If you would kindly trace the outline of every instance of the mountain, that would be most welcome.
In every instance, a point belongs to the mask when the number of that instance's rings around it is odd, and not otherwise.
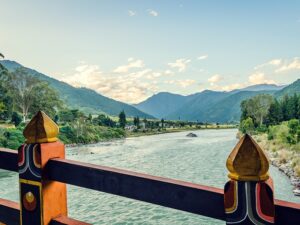
[[[272,84],[264,84],[254,85],[241,89],[234,90],[229,92],[222,92],[206,90],[202,92],[186,96],[177,95],[170,93],[159,93],[151,97],[143,102],[136,105],[140,110],[150,114],[155,115],[159,118],[163,118],[167,119],[176,120],[180,119],[185,120],[207,122],[235,122],[239,121],[240,115],[240,105],[243,100],[247,99],[259,94],[283,95],[286,93],[292,94],[293,93],[300,93],[300,79],[292,84],[287,86],[279,86]]]
[[[282,89],[288,85],[284,85],[268,84],[258,84],[256,85],[248,86],[248,87],[237,90],[240,91],[278,91]]]
[[[296,93],[297,94],[299,94],[300,92],[300,79],[297,80],[291,84],[285,87],[281,90],[275,93],[275,97],[281,98],[282,97],[285,95],[292,95]]]
[[[274,91],[240,91],[240,92],[232,94],[230,94],[223,99],[212,106],[203,110],[201,114],[200,112],[190,119],[194,120],[198,119],[199,121],[214,122],[224,123],[229,122],[235,122],[239,121],[241,113],[240,106],[241,102],[244,100],[252,97],[259,94],[269,94],[273,95]]]
[[[90,89],[84,88],[76,88],[64,82],[59,81],[46,75],[29,68],[27,68],[16,62],[7,60],[2,60],[0,63],[10,71],[13,71],[19,68],[23,68],[31,75],[41,80],[47,81],[51,87],[58,91],[61,98],[65,102],[68,107],[73,108],[77,108],[87,113],[100,113],[100,112],[115,116],[119,114],[120,111],[124,110],[127,116],[131,117],[136,116],[150,118],[154,117],[139,110],[132,106],[112,99],[104,96]]]
[[[174,111],[175,111],[189,100],[186,96],[165,92],[161,92],[157,94],[156,94],[142,102],[134,105],[136,108],[151,115],[152,115],[157,118],[162,118]]]
[[[176,119],[180,118],[183,120],[195,121],[210,122],[218,122],[222,123],[229,122],[234,122],[239,121],[240,115],[240,103],[244,100],[258,94],[273,94],[275,91],[250,91],[228,92],[224,92],[204,91],[197,96],[193,101],[189,102],[184,105],[177,111],[169,115],[170,119]]]
[[[225,92],[219,92],[215,91],[205,90],[205,91],[188,96],[187,99],[188,101],[184,104],[177,110],[165,116],[167,119],[171,119],[178,120],[176,119],[189,120],[194,120],[201,119],[197,117],[202,111],[209,108],[229,95],[229,93]]]

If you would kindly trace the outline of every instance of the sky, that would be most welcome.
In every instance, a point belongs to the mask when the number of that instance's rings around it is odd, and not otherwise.
[[[6,59],[13,60],[77,87],[85,87],[90,88],[106,96],[129,103],[137,103],[156,93],[164,91],[186,95],[202,91],[206,89],[222,91],[227,91],[255,84],[266,83],[281,85],[291,83],[300,77],[300,1],[292,0],[271,1],[251,0],[253,1],[215,0],[181,0],[152,0],[112,0],[108,1],[94,0],[54,0],[48,1],[28,0],[24,1],[10,0],[0,0],[0,52],[4,54]]]

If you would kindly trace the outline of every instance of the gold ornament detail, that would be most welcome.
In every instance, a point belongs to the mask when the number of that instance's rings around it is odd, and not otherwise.
[[[269,177],[268,172],[269,166],[269,162],[264,152],[260,147],[253,139],[249,134],[245,134],[240,140],[234,148],[230,154],[227,160],[226,165],[229,172],[228,177],[234,180],[241,181],[266,181]]]
[[[23,205],[26,210],[31,211],[35,210],[37,204],[36,199],[33,193],[29,191],[29,192],[26,193],[23,197]]]
[[[59,132],[59,128],[55,122],[43,112],[39,111],[26,126],[23,132],[23,134],[26,139],[26,143],[46,143],[58,141],[57,136]]]

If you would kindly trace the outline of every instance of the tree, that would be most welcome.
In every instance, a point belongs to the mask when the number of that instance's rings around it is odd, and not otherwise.
[[[119,121],[120,127],[124,129],[126,125],[127,121],[126,120],[126,115],[124,111],[124,110],[120,112],[119,117]]]
[[[298,97],[298,102],[297,107],[298,105],[297,110],[297,119],[300,119],[300,94]]]
[[[13,107],[11,93],[10,94],[11,89],[9,87],[10,85],[11,75],[5,67],[0,63],[0,119],[7,120],[10,118],[13,110]]]
[[[56,114],[54,117],[54,121],[57,125],[58,124],[59,118],[60,117]]]
[[[251,133],[254,129],[254,125],[253,121],[251,117],[248,117],[248,118],[242,121],[240,125],[240,129],[242,132],[243,133]]]
[[[95,123],[100,126],[102,126],[115,127],[116,125],[115,121],[114,121],[110,118],[107,116],[103,114],[99,114],[97,118],[93,119],[93,123],[95,124]]]
[[[242,120],[244,120],[246,116],[246,118],[251,117],[255,125],[262,126],[263,122],[268,114],[268,111],[270,106],[273,101],[273,97],[271,95],[265,94],[259,94],[261,95],[254,96],[254,97],[247,100],[245,100],[241,103],[242,115]]]
[[[47,114],[53,117],[57,109],[61,107],[62,103],[57,93],[51,88],[50,88],[48,83],[41,81],[34,77],[29,75],[25,69],[17,69],[12,75],[11,84],[10,89],[11,87],[14,103],[15,101],[15,106],[19,109],[22,114],[23,119],[24,123],[29,113],[34,114],[38,111],[41,110],[45,111]]]
[[[295,119],[291,119],[288,123],[289,131],[290,134],[294,135],[296,134],[298,129],[299,129],[299,120]]]
[[[287,107],[287,119],[289,120],[295,118],[297,118],[298,111],[297,113],[298,105],[298,97],[295,93],[293,96],[288,98]]]
[[[266,117],[265,123],[267,126],[271,125],[275,125],[282,121],[282,117],[281,110],[279,102],[275,99],[271,104],[269,108],[268,113]]]
[[[140,119],[138,115],[136,119],[137,127],[138,128],[140,128]]]
[[[138,116],[136,117],[134,117],[133,124],[134,122],[134,127],[135,125],[138,129],[140,126],[140,120]]]
[[[149,124],[146,118],[144,118],[143,121],[145,129],[149,127]],[[150,128],[152,129],[151,125]]]
[[[163,118],[161,120],[161,124],[162,130],[164,127],[164,122],[165,122]]]
[[[17,112],[13,112],[12,115],[12,117],[11,122],[14,123],[15,126],[17,126],[22,122],[22,118]]]
[[[282,120],[285,121],[289,120],[288,106],[289,96],[287,95],[285,95],[281,101],[280,107],[281,107]]]

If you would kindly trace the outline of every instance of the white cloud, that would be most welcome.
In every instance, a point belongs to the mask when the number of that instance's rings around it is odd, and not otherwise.
[[[252,85],[259,84],[275,84],[277,83],[273,80],[270,80],[266,79],[265,74],[262,72],[257,72],[253,73],[253,74],[249,76],[249,80],[250,84],[254,84]]]
[[[293,70],[300,70],[300,58],[296,57],[291,60],[287,61],[285,61],[285,63],[283,65],[276,70],[275,71],[276,73],[285,72]]]
[[[222,77],[218,74],[216,74],[214,75],[208,79],[208,83],[209,81],[211,85],[215,85],[213,84],[217,83],[223,79],[223,77]]]
[[[274,59],[268,62],[270,63],[268,64],[276,66],[281,64],[282,60],[280,59]]]
[[[64,75],[62,80],[76,87],[85,87],[94,90],[99,93],[114,99],[122,101],[128,103],[136,103],[141,101],[158,91],[157,82],[149,80],[145,81],[145,77],[152,73],[153,73],[151,69],[145,69],[127,74],[117,75],[115,74],[105,73],[100,70],[99,66],[95,65],[90,65],[86,63],[82,63],[77,66],[72,74]],[[154,73],[154,77],[158,75]]]
[[[136,12],[131,10],[128,10],[128,15],[131,17],[136,15]]]
[[[129,58],[128,60],[128,64],[126,65],[122,65],[116,68],[113,72],[118,73],[125,73],[129,71],[129,69],[134,68],[143,68],[144,66],[144,65],[143,61],[139,59],[135,60],[133,58]]]
[[[264,67],[271,66],[279,66],[282,62],[284,60],[280,59],[273,59],[267,62],[262,64],[255,67],[254,68],[255,70],[260,69]]]
[[[196,83],[196,81],[191,79],[187,79],[183,80],[171,80],[165,81],[165,83],[170,84],[175,84],[183,88],[189,87],[190,86]]]
[[[226,85],[221,87],[221,90],[226,91],[231,91],[236,89],[240,89],[246,87],[246,84],[240,83],[232,83],[234,84]]]
[[[234,84],[230,84],[228,85],[222,86],[215,84],[211,85],[211,87],[209,87],[213,90],[220,91],[230,91],[243,88],[247,86],[249,84],[245,83],[232,83]]]
[[[148,11],[149,15],[156,17],[159,15],[157,11],[150,9]]]
[[[196,58],[199,60],[203,60],[208,58],[208,55],[203,55]]]
[[[182,72],[185,71],[186,67],[187,69],[187,64],[191,62],[191,60],[189,59],[177,59],[176,61],[172,63],[168,63],[168,66],[172,67],[170,68],[174,68],[178,69],[178,72]]]
[[[168,70],[168,69],[164,71],[164,74],[167,75],[171,76],[174,75],[174,72],[170,70]]]

